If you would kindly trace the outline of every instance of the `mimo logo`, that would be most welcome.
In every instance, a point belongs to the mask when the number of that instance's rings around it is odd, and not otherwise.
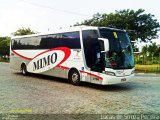
[[[37,73],[39,73],[47,71],[61,64],[67,60],[71,53],[70,49],[65,47],[58,47],[60,48],[51,49],[43,52],[36,56],[31,60],[27,66],[27,68],[28,72]]]
[[[33,71],[35,71],[43,68],[52,64],[56,63],[57,59],[57,53],[55,52],[56,53],[52,53],[52,54],[42,58],[38,59],[36,60],[38,61],[33,62]]]

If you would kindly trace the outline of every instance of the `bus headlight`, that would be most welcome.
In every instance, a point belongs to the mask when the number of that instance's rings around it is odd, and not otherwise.
[[[115,76],[115,73],[113,72],[105,71],[105,74],[112,76]]]

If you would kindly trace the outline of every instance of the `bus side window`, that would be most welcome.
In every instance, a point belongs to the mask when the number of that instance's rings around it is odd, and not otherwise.
[[[97,30],[84,30],[82,31],[83,41],[83,45],[85,56],[86,63],[87,67],[92,68],[93,59],[92,58],[93,47],[94,41],[98,41],[98,34]]]
[[[101,54],[100,45],[96,43],[94,45],[93,43],[92,56],[92,66],[93,70],[97,70],[100,69],[101,65]]]

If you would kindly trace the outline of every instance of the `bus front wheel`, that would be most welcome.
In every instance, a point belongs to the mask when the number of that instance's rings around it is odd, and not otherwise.
[[[28,76],[27,68],[25,64],[22,64],[21,69],[21,73],[26,76],[27,74]]]
[[[80,85],[81,81],[80,80],[80,75],[78,71],[74,69],[70,71],[69,74],[69,78],[70,82],[74,85],[78,85],[76,86]]]

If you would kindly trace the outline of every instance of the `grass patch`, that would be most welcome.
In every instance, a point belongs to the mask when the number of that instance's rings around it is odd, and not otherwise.
[[[136,72],[140,72],[151,73],[160,73],[160,64],[157,64],[153,65],[135,65],[136,71]]]

